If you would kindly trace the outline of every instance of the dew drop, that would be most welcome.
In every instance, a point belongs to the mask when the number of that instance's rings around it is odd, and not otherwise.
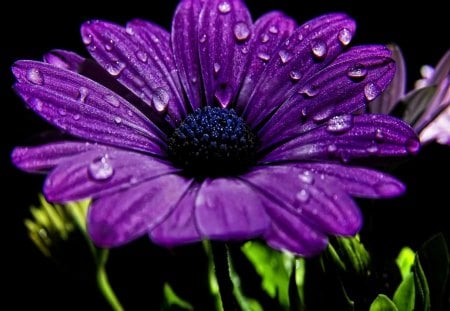
[[[141,62],[146,63],[148,59],[148,54],[144,51],[139,50],[139,51],[136,52],[136,56]]]
[[[269,27],[269,32],[273,34],[278,34],[279,30],[278,29],[275,25],[273,25]]]
[[[334,155],[337,151],[338,148],[337,147],[335,144],[330,144],[327,148],[327,152],[330,154]]]
[[[420,143],[417,139],[411,138],[409,139],[408,139],[405,146],[408,153],[409,152],[411,154],[416,154],[420,148]]]
[[[327,124],[327,131],[334,133],[343,133],[349,130],[353,127],[353,116],[351,115],[339,115],[341,116],[336,116],[330,119]]]
[[[75,121],[79,120],[81,118],[80,114],[75,114],[72,116]]]
[[[42,101],[41,100],[37,98],[33,98],[30,102],[31,106],[35,108],[35,110],[40,112],[41,111],[42,111],[44,105]]]
[[[321,40],[316,40],[312,42],[311,46],[312,52],[314,56],[315,57],[320,60],[324,59],[326,57],[328,50],[327,46],[325,42]]]
[[[82,40],[85,45],[90,45],[92,43],[93,39],[93,38],[92,34],[87,34],[89,35],[84,35],[82,36]]]
[[[234,32],[235,38],[239,41],[243,41],[247,40],[250,34],[250,31],[246,23],[242,22],[238,22],[234,27]]]
[[[298,91],[298,93],[310,98],[315,96],[317,95],[319,91],[318,91],[317,87],[315,87],[311,85],[312,86],[306,86],[302,88],[302,89]]]
[[[348,28],[344,28],[340,30],[338,34],[338,39],[343,46],[346,46],[351,42],[352,38],[352,34]]]
[[[384,138],[384,135],[382,130],[380,129],[376,129],[375,134],[375,139],[379,142],[383,142]]]
[[[221,84],[217,90],[216,90],[214,95],[222,107],[222,108],[226,108],[231,101],[233,93],[231,87],[227,84]]]
[[[302,33],[301,32],[298,36],[298,40],[301,41],[303,41],[304,37]]]
[[[128,35],[133,36],[135,33],[133,28],[129,26],[127,26],[125,30]]]
[[[313,184],[314,182],[314,175],[309,171],[305,171],[297,176],[303,182],[307,184]]]
[[[108,155],[107,155],[102,156],[95,159],[89,164],[88,168],[89,174],[94,180],[99,181],[104,181],[112,177],[114,170],[110,163]]]
[[[231,10],[231,5],[226,1],[219,3],[218,8],[219,12],[225,14],[230,12]]]
[[[112,95],[105,95],[104,98],[104,100],[112,106],[116,108],[118,108],[120,106],[120,102],[118,98]]]
[[[301,73],[298,71],[296,71],[294,70],[290,72],[289,75],[291,79],[292,80],[296,82],[297,81],[301,79]]]
[[[82,102],[83,103],[85,102],[88,95],[89,91],[86,87],[80,87],[79,89],[78,98],[77,96],[78,101]]]
[[[106,69],[110,75],[111,74],[112,76],[116,76],[120,75],[125,68],[126,66],[123,62],[117,61],[114,62],[106,65]]]
[[[379,149],[377,145],[374,145],[367,147],[366,150],[369,154],[374,154],[378,153]]]
[[[64,116],[68,115],[67,114],[67,111],[63,108],[59,108],[58,111],[59,115]]]
[[[279,53],[278,53],[281,60],[283,64],[286,64],[292,57],[291,53],[285,50],[280,50]]]
[[[304,189],[303,189],[297,193],[296,196],[297,200],[302,203],[307,203],[309,200],[310,196],[308,191]]]
[[[270,55],[266,53],[262,52],[261,52],[257,54],[258,58],[259,58],[264,62],[268,62],[270,59]]]
[[[127,111],[128,116],[132,117],[133,116],[133,112],[130,110]]]
[[[116,116],[114,119],[114,121],[117,125],[118,124],[122,123],[122,119],[120,117]]]
[[[152,96],[152,103],[155,110],[159,112],[163,112],[167,109],[170,97],[167,91],[163,88],[157,88],[154,92]]]
[[[221,65],[218,63],[214,63],[213,67],[214,71],[214,75],[215,74],[217,75],[219,72],[221,68]]]
[[[260,39],[262,43],[267,43],[270,39],[269,35],[265,33],[261,35]]]
[[[381,92],[381,91],[378,86],[374,83],[368,83],[364,88],[364,95],[368,101],[370,101],[376,98]]]
[[[157,44],[160,42],[159,38],[156,36],[152,34],[151,33],[150,37],[153,42]]]
[[[106,43],[105,46],[104,45],[106,51],[112,51],[115,44],[113,40],[110,40],[109,43]]]
[[[201,43],[205,43],[207,38],[207,36],[208,35],[204,34],[199,38],[199,42]]]
[[[36,68],[31,68],[27,71],[26,76],[27,80],[32,83],[38,85],[43,85],[44,81],[44,79],[41,72]]]
[[[241,50],[241,51],[243,54],[247,54],[249,51],[248,47],[244,46]]]
[[[361,64],[357,63],[357,64],[350,66],[347,71],[347,76],[352,79],[358,80],[362,79],[366,76],[368,72],[365,66]]]
[[[327,119],[333,114],[334,110],[334,108],[332,107],[327,108],[329,109],[322,110],[318,112],[313,115],[313,121],[317,123],[319,123]]]

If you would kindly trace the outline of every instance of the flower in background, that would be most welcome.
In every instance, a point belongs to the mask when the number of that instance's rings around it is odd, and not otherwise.
[[[105,247],[119,246],[146,234],[156,243],[168,247],[204,239],[225,240],[242,240],[261,237],[271,246],[305,256],[317,254],[326,247],[328,235],[355,235],[362,225],[362,216],[352,197],[380,198],[396,196],[403,192],[404,186],[392,177],[372,169],[351,165],[353,159],[400,156],[418,152],[419,143],[414,131],[404,122],[390,116],[360,113],[367,103],[381,94],[394,76],[395,66],[388,49],[377,45],[348,47],[356,28],[354,21],[344,14],[331,14],[318,17],[300,26],[282,13],[270,12],[253,22],[245,5],[240,0],[183,0],[177,8],[170,33],[156,25],[142,20],[133,20],[124,27],[104,21],[90,21],[81,27],[82,38],[93,59],[87,59],[72,52],[57,50],[45,55],[44,62],[23,60],[14,63],[13,71],[17,79],[15,90],[36,113],[74,138],[35,147],[17,147],[11,158],[19,168],[32,172],[49,172],[44,187],[45,198],[56,203],[92,198],[87,221],[89,234],[97,245]]]
[[[406,84],[406,70],[404,58],[399,47],[391,44],[390,48],[393,53],[393,57],[398,64],[395,76],[391,84],[384,93],[369,105],[370,112],[375,113],[380,113],[402,115],[404,120],[410,124],[418,134],[423,145],[433,141],[443,144],[450,145],[450,49],[441,59],[435,69],[433,67],[426,65],[421,68],[421,74],[423,78],[419,80],[415,83],[415,89],[405,94]]]

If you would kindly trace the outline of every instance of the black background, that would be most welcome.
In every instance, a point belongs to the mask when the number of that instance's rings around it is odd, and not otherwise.
[[[23,219],[29,216],[28,206],[37,203],[37,194],[41,188],[44,176],[28,175],[10,166],[9,155],[14,145],[25,144],[31,136],[50,127],[27,109],[11,89],[13,79],[9,68],[16,59],[40,59],[45,52],[54,48],[61,48],[87,55],[79,35],[79,27],[83,21],[95,18],[110,20],[122,24],[135,17],[148,19],[169,28],[172,15],[178,1],[143,1],[128,0],[121,3],[97,5],[87,2],[61,2],[57,5],[39,1],[29,5],[16,1],[0,12],[0,58],[1,150],[0,189],[2,242],[0,252],[3,261],[0,279],[4,289],[1,305],[13,304],[13,311],[32,306],[37,310],[108,309],[95,289],[89,256],[67,250],[63,257],[69,257],[70,265],[54,262],[43,257],[27,238]],[[443,1],[435,0],[421,1],[417,6],[413,2],[344,0],[286,1],[254,1],[246,1],[254,18],[275,9],[284,11],[301,23],[320,14],[336,11],[346,12],[356,19],[359,28],[353,43],[398,43],[404,52],[409,72],[409,87],[418,76],[421,64],[435,64],[449,47],[448,18]],[[399,164],[393,174],[406,181],[409,188],[406,198],[373,203],[361,202],[366,221],[363,233],[369,248],[385,259],[394,257],[401,246],[406,245],[416,248],[434,233],[447,231],[449,223],[446,213],[450,207],[448,199],[450,148],[432,144],[424,148],[419,156]],[[203,257],[196,257],[198,245],[168,251],[151,245],[145,238],[113,253],[110,264],[112,281],[126,305],[130,310],[157,310],[160,282],[165,278],[173,279],[192,292],[193,300],[206,295],[206,289],[199,285],[196,274],[205,264]]]

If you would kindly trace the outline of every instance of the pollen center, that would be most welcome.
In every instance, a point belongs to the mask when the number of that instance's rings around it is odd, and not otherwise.
[[[230,175],[244,171],[255,161],[255,156],[257,144],[257,137],[251,130],[241,117],[239,117],[233,109],[223,109],[215,107],[199,108],[185,118],[185,119],[175,130],[169,139],[168,148],[168,155],[175,164],[185,169],[188,174],[198,177],[224,175]]]

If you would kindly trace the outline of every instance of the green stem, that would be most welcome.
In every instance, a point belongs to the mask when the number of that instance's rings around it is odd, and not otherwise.
[[[109,282],[107,274],[105,267],[108,259],[109,251],[108,249],[101,249],[98,251],[97,264],[97,283],[100,290],[106,300],[114,311],[123,311],[124,309],[120,303],[113,290]]]

